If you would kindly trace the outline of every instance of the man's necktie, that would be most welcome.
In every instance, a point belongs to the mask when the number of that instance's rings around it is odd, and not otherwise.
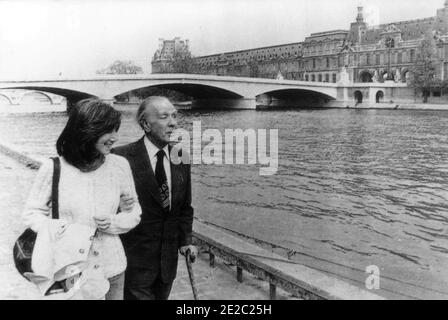
[[[157,153],[157,160],[155,172],[156,179],[158,183],[162,201],[163,207],[166,212],[169,212],[170,202],[169,195],[169,191],[167,179],[163,163],[165,154],[163,150],[159,150]]]

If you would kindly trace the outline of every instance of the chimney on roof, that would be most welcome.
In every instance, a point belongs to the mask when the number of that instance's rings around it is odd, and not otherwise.
[[[164,40],[163,38],[159,38],[158,41],[158,48],[161,52],[162,51],[164,44]]]

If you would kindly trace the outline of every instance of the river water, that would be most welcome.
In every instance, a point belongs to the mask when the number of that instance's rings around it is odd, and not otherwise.
[[[226,128],[278,129],[279,172],[271,176],[259,176],[259,166],[247,165],[214,165],[196,164],[192,166],[193,203],[197,217],[253,237],[290,248],[294,260],[365,288],[366,267],[373,265],[380,269],[380,289],[374,292],[389,298],[448,299],[448,143],[447,139],[448,113],[439,111],[324,109],[303,110],[221,110],[200,110],[180,111],[179,120],[181,126],[190,130],[193,121],[201,121],[202,129],[214,128],[223,132]],[[55,153],[54,144],[67,119],[63,112],[44,112],[40,113],[0,113],[0,141],[36,158],[48,157]],[[135,107],[118,106],[124,115],[119,145],[139,139],[142,133],[132,118]]]

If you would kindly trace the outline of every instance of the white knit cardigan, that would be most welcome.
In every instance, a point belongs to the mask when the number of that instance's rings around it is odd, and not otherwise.
[[[140,222],[141,208],[138,201],[134,204],[132,211],[117,213],[121,195],[130,195],[137,199],[133,178],[128,161],[124,158],[110,153],[106,158],[104,164],[93,172],[83,172],[68,163],[61,156],[61,172],[59,186],[59,221],[52,220],[50,212],[53,169],[53,161],[49,159],[44,161],[38,172],[23,213],[24,224],[37,232],[45,224],[54,224],[56,228],[63,222],[84,224],[92,227],[96,226],[93,217],[99,215],[106,215],[111,217],[111,225],[105,232],[98,231],[94,238],[88,257],[89,266],[97,269],[101,267],[108,279],[126,270],[126,258],[122,244],[118,234],[126,233],[133,228]]]

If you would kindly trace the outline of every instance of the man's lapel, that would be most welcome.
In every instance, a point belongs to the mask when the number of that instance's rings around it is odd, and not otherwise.
[[[144,143],[144,137],[138,141],[135,148],[133,157],[137,174],[136,173],[136,177],[144,187],[144,190],[148,190],[159,205],[163,208],[159,187],[149,158],[147,150]]]

